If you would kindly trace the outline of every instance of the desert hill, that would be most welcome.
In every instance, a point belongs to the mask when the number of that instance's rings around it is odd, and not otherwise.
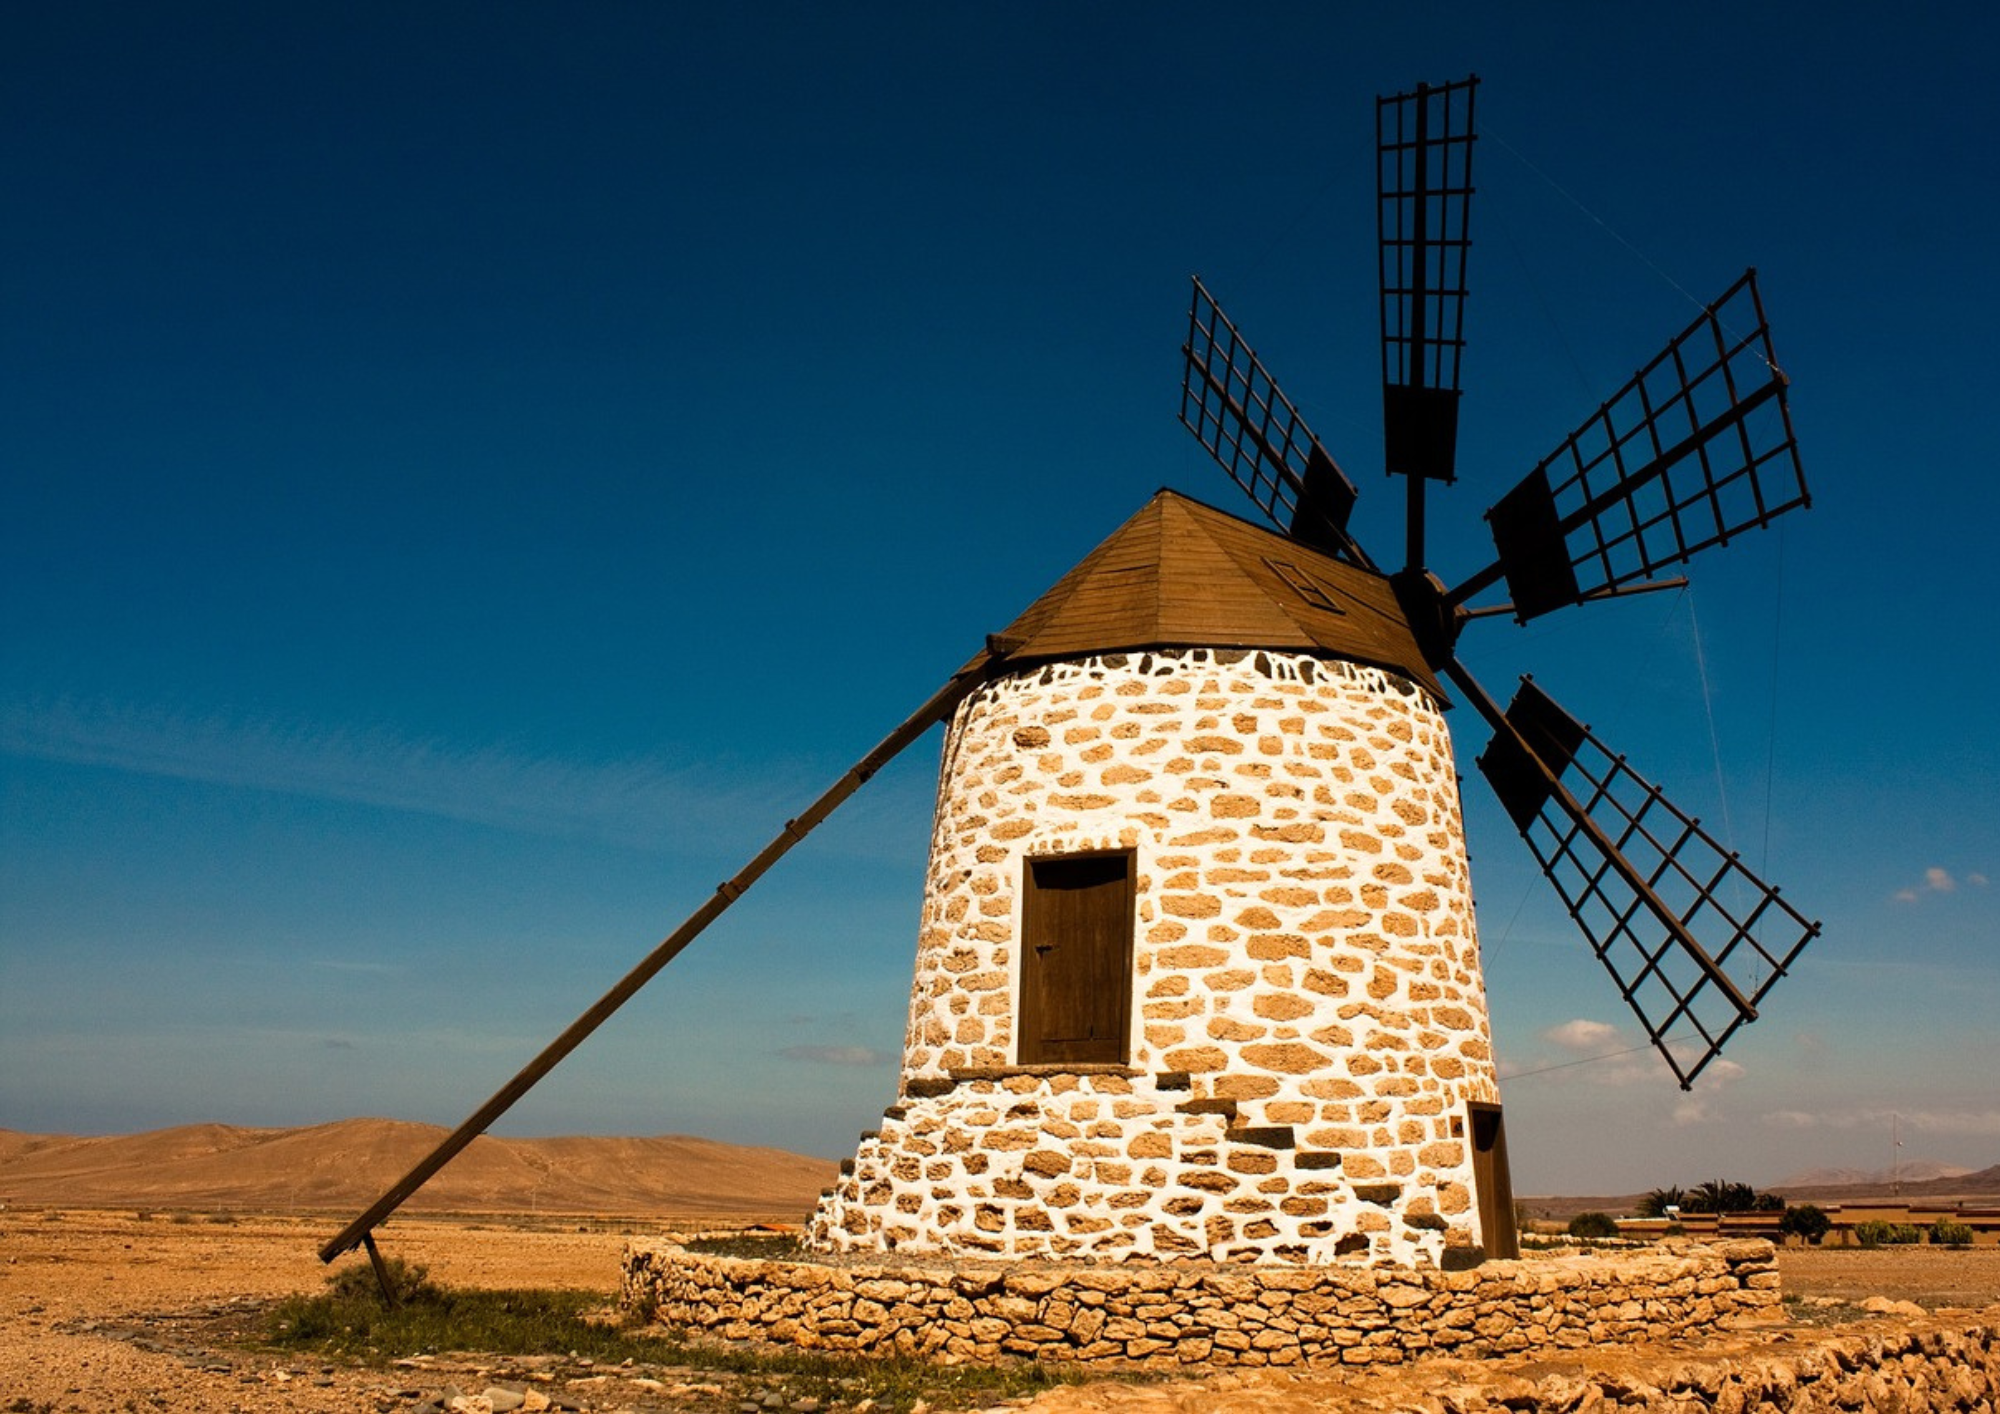
[[[0,1130],[0,1204],[360,1211],[446,1136],[443,1128],[383,1119],[351,1119],[300,1129],[261,1129],[205,1123],[125,1136],[41,1136]],[[518,1139],[481,1136],[404,1205],[411,1211],[580,1213],[802,1218],[836,1175],[834,1161],[686,1136]]]

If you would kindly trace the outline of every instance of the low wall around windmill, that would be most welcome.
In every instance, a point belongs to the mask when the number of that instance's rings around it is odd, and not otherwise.
[[[1097,1264],[770,1261],[701,1253],[672,1238],[627,1244],[622,1301],[666,1324],[725,1339],[771,1342],[813,1349],[984,1362],[1015,1359],[1104,1364],[1247,1366],[1396,1364],[1432,1356],[1485,1357],[1529,1350],[1699,1337],[1780,1309],[1779,1277],[1773,1245],[1755,1239],[1641,1254],[1496,1261],[1462,1272],[1338,1264],[1308,1267],[1204,1262]]]

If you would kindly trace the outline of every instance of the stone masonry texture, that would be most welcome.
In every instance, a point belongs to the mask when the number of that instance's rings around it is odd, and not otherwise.
[[[1029,668],[981,687],[954,714],[944,749],[899,1096],[814,1215],[808,1239],[822,1249],[1018,1256],[1447,1265],[1481,1243],[1467,1104],[1498,1102],[1450,740],[1437,702],[1407,678],[1343,661],[1267,651],[1189,650],[1099,656]],[[1131,1025],[1123,1065],[1021,1067],[1017,1047],[1022,876],[1031,858],[1106,850],[1131,853],[1135,867]]]

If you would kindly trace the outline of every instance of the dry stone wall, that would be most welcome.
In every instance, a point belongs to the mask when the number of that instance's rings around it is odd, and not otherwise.
[[[1383,670],[1298,654],[1194,649],[1169,653],[1109,654],[1033,668],[982,687],[954,715],[944,754],[899,1097],[816,1212],[809,1235],[818,1247],[1061,1257],[1194,1257],[1433,1264],[1481,1242],[1467,1103],[1497,1103],[1453,758],[1439,705],[1411,681]],[[1123,1065],[1018,1065],[1023,872],[1032,858],[1099,851],[1129,851],[1135,864],[1131,1024]]]
[[[1824,1414],[1828,1411],[1989,1414],[2000,1405],[2000,1309],[1963,1324],[1820,1337],[1804,1348],[1782,1345],[1715,1358],[1663,1360],[1617,1370],[1585,1368],[1572,1372],[1519,1374],[1455,1370],[1456,1378],[1419,1407],[1454,1414],[1507,1411],[1511,1414],[1572,1414],[1576,1411],[1729,1411],[1734,1414]]]
[[[1306,1268],[1208,1262],[1105,1264],[984,1263],[839,1265],[746,1259],[697,1253],[673,1238],[627,1245],[622,1299],[668,1324],[735,1340],[763,1340],[817,1349],[980,1361],[1014,1358],[1109,1364],[1248,1366],[1395,1364],[1430,1356],[1486,1357],[1526,1351],[1702,1336],[1730,1323],[1780,1309],[1779,1279],[1772,1244],[1757,1239],[1620,1258],[1583,1257],[1490,1263],[1460,1272],[1337,1265]]]

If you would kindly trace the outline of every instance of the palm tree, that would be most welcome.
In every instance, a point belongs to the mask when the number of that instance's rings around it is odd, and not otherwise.
[[[1677,1185],[1648,1191],[1637,1203],[1638,1216],[1652,1218],[1668,1216],[1667,1209],[1683,1207],[1684,1192]]]
[[[1702,1183],[1689,1195],[1683,1205],[1685,1211],[1718,1214],[1752,1211],[1756,1206],[1759,1196],[1751,1185],[1739,1182],[1719,1180],[1710,1180]]]

